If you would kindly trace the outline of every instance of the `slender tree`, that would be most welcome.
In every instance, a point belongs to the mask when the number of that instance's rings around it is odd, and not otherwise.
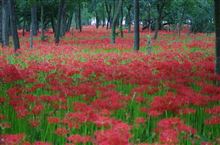
[[[2,5],[0,5],[0,43],[2,43],[2,13],[1,8],[2,10]]]
[[[37,34],[37,24],[38,26],[37,22],[38,24],[37,17],[37,2],[35,1],[32,2],[31,11],[31,27],[33,35],[36,36]]]
[[[2,0],[2,46],[4,47],[8,47],[9,45],[9,5],[8,0]]]
[[[57,25],[55,33],[55,43],[58,44],[59,44],[60,36],[61,23],[62,13],[63,11],[62,10],[64,6],[65,2],[65,0],[60,0],[58,14]]]
[[[220,75],[220,1],[218,0],[213,1],[215,2],[215,16],[216,32],[216,68],[215,70],[216,74]]]
[[[41,7],[41,39],[43,42],[45,38],[44,33],[44,8],[42,4]]]
[[[122,4],[122,2],[124,1],[120,0],[119,1],[116,11],[115,10],[112,24],[112,26],[111,39],[111,43],[115,44],[113,43],[115,43],[115,39],[116,33],[115,35],[116,31],[115,33],[116,29],[117,19],[118,19],[120,12]]]
[[[14,0],[8,0],[9,4],[9,12],[10,18],[11,30],[13,39],[14,49],[15,51],[19,49],[20,48],[19,39],[17,31],[16,18],[15,8],[15,4]]]
[[[140,36],[139,31],[139,0],[134,0],[134,50],[137,51],[139,50],[139,42],[140,41],[139,38],[140,40],[139,36],[140,38],[139,34]]]

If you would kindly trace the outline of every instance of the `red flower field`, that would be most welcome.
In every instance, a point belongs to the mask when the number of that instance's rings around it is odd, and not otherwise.
[[[116,38],[116,44],[110,44],[110,32],[103,28],[96,29],[92,27],[85,27],[83,32],[67,33],[58,46],[53,43],[53,34],[49,32],[45,34],[49,37],[43,43],[38,37],[34,38],[34,49],[29,49],[29,36],[27,32],[23,38],[20,31],[21,49],[14,55],[12,48],[1,48],[0,53],[0,145],[80,145],[84,144],[89,145],[210,145],[220,144],[220,87],[215,84],[216,80],[220,81],[220,77],[214,74],[214,53],[215,41],[213,35],[195,34],[188,35],[183,32],[179,38],[174,32],[161,31],[158,41],[152,40],[153,49],[151,55],[147,54],[146,45],[148,32],[141,32],[141,51],[137,53],[133,52],[133,34],[125,31],[124,38]]]

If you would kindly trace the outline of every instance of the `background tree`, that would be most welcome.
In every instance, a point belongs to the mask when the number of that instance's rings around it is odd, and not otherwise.
[[[18,38],[17,26],[16,17],[15,8],[15,4],[14,0],[10,0],[8,1],[9,3],[9,9],[10,23],[13,40],[14,48],[15,52],[20,48],[19,37]]]
[[[115,33],[116,29],[117,19],[118,19],[122,5],[122,2],[124,1],[120,0],[119,1],[118,5],[114,14],[112,25],[111,41],[111,43],[115,44],[113,43],[115,43],[116,31]]]
[[[220,1],[218,0],[213,1],[215,2],[215,22],[216,26],[215,24],[216,30],[216,67],[215,72],[220,75]]]
[[[139,31],[139,0],[134,0],[134,50],[137,51],[139,50],[140,37],[139,39],[140,36]]]
[[[10,29],[9,24],[9,4],[8,2],[10,1],[6,0],[2,0],[2,43],[3,47],[8,47],[9,45],[9,27]]]

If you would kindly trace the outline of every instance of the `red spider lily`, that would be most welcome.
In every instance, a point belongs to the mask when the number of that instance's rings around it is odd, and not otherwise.
[[[130,128],[127,124],[123,123],[118,123],[114,125],[111,129],[105,130],[96,131],[95,134],[96,139],[95,140],[95,144],[100,145],[116,145],[114,144],[121,145],[129,145],[129,139],[131,136],[129,132]]]
[[[23,79],[22,78],[19,72],[14,65],[6,65],[3,69],[3,80],[8,83],[11,82],[19,80]]]
[[[213,143],[209,142],[203,142],[199,145],[213,145]]]
[[[208,125],[215,125],[220,124],[220,116],[213,116],[210,118],[205,120],[205,124]]]
[[[220,106],[215,106],[215,107],[208,109],[205,110],[206,112],[213,115],[216,115],[220,114]]]
[[[24,134],[3,134],[5,135],[0,135],[0,142],[1,144],[10,145],[16,145],[21,144],[21,143],[23,140],[25,136]]]
[[[38,142],[34,142],[33,145],[52,145],[52,144],[47,142],[37,141]]]
[[[44,108],[42,104],[37,104],[33,107],[32,112],[34,115],[37,115],[41,113],[41,110],[42,112]]]
[[[57,134],[59,136],[66,136],[68,132],[69,131],[65,128],[57,128],[55,132],[55,134]]]
[[[84,143],[91,142],[91,137],[89,136],[83,136],[76,134],[74,135],[72,135],[68,137],[67,138],[68,141],[74,143],[75,144],[80,143]]]
[[[60,122],[60,119],[57,117],[48,117],[47,119],[49,124],[56,124]]]
[[[175,145],[178,144],[179,140],[178,139],[178,135],[179,133],[174,129],[167,129],[163,130],[160,134],[160,142],[162,143],[166,143],[171,145]]]
[[[30,120],[29,122],[32,127],[34,127],[34,128],[39,126],[40,124],[39,120]]]
[[[139,117],[135,119],[135,123],[137,124],[141,124],[145,123],[146,119],[142,117]]]

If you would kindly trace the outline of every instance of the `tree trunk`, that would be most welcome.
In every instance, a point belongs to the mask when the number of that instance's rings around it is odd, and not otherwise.
[[[16,16],[15,11],[15,4],[14,0],[9,0],[9,9],[10,21],[12,33],[14,48],[15,52],[20,48],[19,39],[17,31],[16,19],[15,14]]]
[[[9,5],[8,0],[2,0],[2,42],[3,40],[2,45],[4,47],[8,47],[9,45]]]
[[[107,25],[106,29],[108,29],[110,25],[111,21],[110,23],[111,19],[111,14],[112,8],[110,4],[109,7],[106,0],[105,1],[105,5],[107,16]]]
[[[42,4],[41,7],[41,41],[44,41],[45,40],[44,31],[44,9]]]
[[[66,5],[65,2],[63,8],[62,6],[61,20],[61,26],[60,30],[61,28],[61,32],[60,36],[63,37],[64,36],[66,31],[65,30],[66,26],[65,28],[66,25],[65,16]]]
[[[22,33],[23,38],[25,35],[25,29],[26,21],[24,17],[23,16],[23,20]]]
[[[31,26],[33,33],[33,35],[36,36],[37,34],[38,27],[37,24],[38,26],[37,21],[37,5],[38,4],[34,3],[31,8],[31,22],[32,28]]]
[[[128,7],[127,21],[128,33],[131,33],[131,6]]]
[[[139,0],[134,0],[134,50],[137,51],[139,50],[139,38],[140,40],[139,36],[140,38],[139,29]]]
[[[120,35],[122,39],[124,35],[123,34],[123,1],[122,3],[121,10],[120,15],[121,13],[120,24]]]
[[[58,17],[56,30],[55,35],[55,43],[58,44],[59,44],[60,36],[61,23],[62,11],[63,8],[65,3],[65,0],[60,0],[58,13]]]
[[[96,19],[96,27],[98,30],[100,22],[97,10],[95,13]]]
[[[112,25],[111,41],[111,43],[113,43],[114,45],[115,41],[115,32],[117,20],[120,13],[120,11],[122,4],[122,0],[119,0],[118,7],[117,8],[115,13],[114,11],[114,15]]]
[[[1,12],[2,8],[2,5],[0,5],[0,43],[2,43],[2,10]]]
[[[215,0],[215,16],[216,32],[216,63],[215,70],[216,74],[220,75],[220,2],[219,0]]]
[[[79,31],[81,32],[82,31],[81,18],[81,3],[82,2],[78,1],[78,21]]]
[[[31,23],[30,28],[30,48],[33,48],[33,34],[34,36],[33,27],[33,23]]]

